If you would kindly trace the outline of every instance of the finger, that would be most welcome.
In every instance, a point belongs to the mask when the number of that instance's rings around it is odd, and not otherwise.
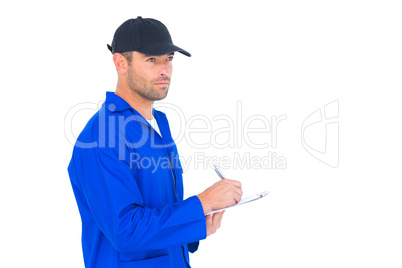
[[[224,178],[226,179],[223,179],[218,182],[217,183],[225,185],[230,185],[237,188],[241,189],[242,187],[241,182],[239,181],[228,179]]]
[[[209,236],[212,232],[212,215],[210,214],[206,216],[206,222],[207,232],[207,236]]]
[[[208,223],[212,224],[212,218],[213,214],[210,214],[206,215],[206,221],[208,225]]]
[[[217,216],[217,218],[215,224],[215,230],[218,230],[220,227],[222,219],[222,216],[224,211],[220,211]]]
[[[237,188],[241,189],[242,187],[242,185],[240,181],[233,180],[227,179],[226,179],[227,181]]]
[[[212,226],[213,222],[213,216],[214,215],[210,214],[206,216],[206,221],[207,227],[210,226]]]
[[[240,196],[244,195],[243,194],[243,191],[241,189],[237,188],[235,188],[235,193],[239,195]]]
[[[235,193],[234,198],[234,199],[236,203],[236,204],[240,202],[242,195],[237,193]]]
[[[216,232],[217,228],[217,224],[219,216],[217,216],[221,213],[217,212],[213,214],[212,217],[212,222],[210,226],[210,234],[214,234]]]
[[[212,223],[214,227],[216,227],[218,222],[219,222],[220,214],[220,212],[215,213],[213,214],[213,218]]]
[[[218,214],[217,212],[218,215],[217,216],[216,223],[220,224],[221,221],[223,216],[224,210],[220,211]]]
[[[222,210],[221,213],[220,218],[222,221],[223,215],[224,214],[226,210]]]
[[[224,209],[223,212],[222,210],[219,216],[219,219],[217,229],[219,229],[220,228],[223,217],[223,215],[225,211]]]

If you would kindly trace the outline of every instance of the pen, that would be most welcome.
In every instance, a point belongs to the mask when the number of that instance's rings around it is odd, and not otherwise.
[[[223,173],[222,173],[217,165],[214,165],[214,168],[216,172],[221,179],[224,179],[224,177]]]

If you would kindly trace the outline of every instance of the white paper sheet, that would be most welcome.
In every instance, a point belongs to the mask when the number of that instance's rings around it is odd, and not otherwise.
[[[257,200],[258,200],[267,195],[270,192],[265,191],[260,193],[247,196],[248,197],[243,197],[240,201],[240,202],[232,206],[225,208],[224,208],[217,210],[210,211],[205,214],[206,215],[208,215],[219,211],[226,210],[230,208],[236,207],[241,205],[247,203]]]

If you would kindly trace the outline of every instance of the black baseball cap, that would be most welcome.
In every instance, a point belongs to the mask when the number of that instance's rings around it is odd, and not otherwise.
[[[130,51],[136,51],[151,56],[159,56],[169,54],[177,51],[185,55],[191,57],[190,53],[174,45],[167,27],[159,21],[151,18],[143,18],[139,16],[135,19],[129,19],[119,26],[115,32],[111,46],[107,45],[108,49],[113,53],[120,53]]]

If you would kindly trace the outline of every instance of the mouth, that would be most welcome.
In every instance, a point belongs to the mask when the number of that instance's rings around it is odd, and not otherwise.
[[[169,82],[158,82],[156,83],[155,84],[155,85],[162,86],[168,86],[169,84]]]

